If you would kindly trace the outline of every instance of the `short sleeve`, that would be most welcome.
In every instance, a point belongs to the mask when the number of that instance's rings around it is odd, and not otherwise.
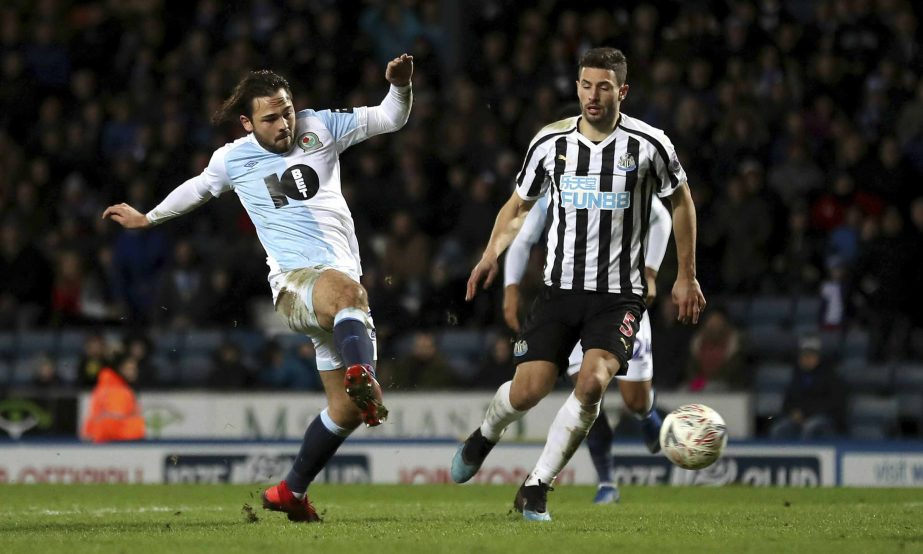
[[[657,150],[653,164],[658,183],[657,194],[661,198],[669,196],[678,188],[687,181],[687,176],[679,160],[674,146],[668,137],[661,132],[655,145]]]
[[[534,140],[527,154],[522,167],[516,178],[516,193],[525,200],[532,201],[542,197],[550,186],[551,178],[545,166],[545,158],[549,150],[546,142],[539,142]]]

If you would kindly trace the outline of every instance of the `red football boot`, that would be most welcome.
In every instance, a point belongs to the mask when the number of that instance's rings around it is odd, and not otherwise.
[[[268,488],[261,493],[264,509],[275,511],[285,512],[290,521],[299,522],[318,522],[322,521],[306,494],[301,500],[297,499],[289,489],[287,483],[283,480],[277,485]]]
[[[387,419],[388,411],[382,403],[383,397],[381,387],[375,378],[372,368],[365,364],[357,364],[349,367],[345,374],[345,387],[347,393],[362,413],[363,420],[367,426],[372,427],[379,425]]]

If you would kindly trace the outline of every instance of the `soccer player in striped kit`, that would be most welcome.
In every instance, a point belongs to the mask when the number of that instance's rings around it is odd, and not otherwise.
[[[649,317],[646,313],[642,318],[626,373],[616,375],[624,407],[639,421],[646,446],[651,453],[660,452],[659,435],[662,419],[656,410],[652,386],[653,370],[652,339]],[[531,209],[520,231],[507,250],[504,266],[504,284],[503,307],[505,321],[512,330],[520,332],[519,307],[521,301],[519,286],[525,272],[532,247],[542,236],[546,221],[549,198],[546,194]],[[619,502],[620,492],[612,479],[612,448],[613,430],[602,410],[588,432],[586,441],[599,481],[593,503],[604,504]],[[647,284],[646,306],[650,306],[656,296],[656,276],[664,256],[671,231],[670,214],[657,197],[652,199],[645,258],[645,273]],[[583,348],[579,341],[568,358],[567,375],[576,381],[583,359]]]
[[[376,135],[399,130],[408,120],[412,102],[413,57],[404,53],[388,63],[384,74],[391,87],[380,106],[327,110],[294,110],[289,83],[281,76],[268,70],[254,71],[241,80],[216,115],[215,121],[239,120],[247,135],[216,150],[203,173],[184,182],[146,215],[124,203],[108,207],[103,215],[130,229],[149,228],[190,211],[225,192],[234,191],[248,213],[266,253],[274,304],[293,331],[307,334],[315,345],[318,367],[329,405],[309,424],[293,467],[282,482],[262,492],[263,508],[285,512],[290,520],[308,522],[320,519],[307,494],[308,486],[351,432],[362,423],[377,426],[388,416],[374,372],[377,348],[366,292],[360,283],[361,266],[353,219],[341,191],[339,155],[347,148]]]
[[[547,125],[532,139],[513,193],[498,214],[486,250],[467,281],[466,299],[471,300],[481,286],[488,287],[499,272],[498,258],[515,237],[534,202],[549,193],[546,230],[545,286],[528,317],[514,349],[517,367],[513,380],[501,385],[488,408],[483,423],[460,446],[452,462],[452,478],[462,483],[474,476],[509,424],[519,419],[552,390],[559,374],[568,368],[568,357],[579,339],[585,352],[573,391],[551,424],[544,450],[534,468],[517,492],[513,507],[529,520],[548,521],[547,494],[555,478],[583,441],[599,412],[600,400],[611,378],[626,372],[645,307],[647,285],[644,270],[647,231],[653,193],[671,201],[679,267],[672,293],[680,322],[696,323],[706,302],[695,274],[695,209],[683,169],[672,144],[662,131],[620,112],[620,105],[628,93],[627,62],[620,50],[595,47],[581,57],[576,85],[582,114]]]

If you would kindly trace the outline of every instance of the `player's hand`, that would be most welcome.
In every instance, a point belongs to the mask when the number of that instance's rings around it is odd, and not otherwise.
[[[145,215],[126,203],[113,205],[108,207],[102,215],[102,219],[109,218],[118,223],[123,227],[127,229],[143,229],[151,226],[150,222]]]
[[[697,279],[693,278],[686,278],[678,277],[674,285],[672,292],[672,297],[674,302],[678,308],[678,315],[677,320],[685,324],[691,323],[694,324],[698,323],[699,317],[706,304],[705,299]]]
[[[657,272],[651,268],[645,266],[645,273],[647,285],[647,294],[645,298],[646,304],[649,308],[652,305],[657,295],[657,289],[656,280]]]
[[[390,61],[387,66],[385,76],[390,83],[396,86],[405,86],[410,84],[413,72],[413,56],[405,53]]]
[[[476,294],[479,285],[483,279],[483,288],[486,290],[493,282],[498,272],[499,265],[496,259],[491,259],[490,256],[484,256],[473,269],[467,283],[466,292],[466,301],[471,301]]]
[[[503,314],[505,322],[512,331],[519,333],[520,327],[518,316],[520,301],[520,292],[518,284],[511,284],[504,287],[503,304]]]

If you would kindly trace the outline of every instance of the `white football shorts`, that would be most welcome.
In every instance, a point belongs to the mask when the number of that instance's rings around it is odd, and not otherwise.
[[[302,268],[274,275],[269,280],[275,302],[275,309],[283,318],[292,331],[306,335],[311,339],[316,351],[316,363],[319,371],[328,371],[341,368],[345,366],[336,349],[332,331],[325,330],[319,326],[313,305],[313,288],[321,274],[331,268],[326,266],[315,266],[308,268]],[[374,359],[377,360],[377,342],[373,320],[369,311],[366,325],[374,350]],[[280,302],[291,302],[291,306],[281,306]],[[286,291],[287,294],[280,296],[281,291]]]

